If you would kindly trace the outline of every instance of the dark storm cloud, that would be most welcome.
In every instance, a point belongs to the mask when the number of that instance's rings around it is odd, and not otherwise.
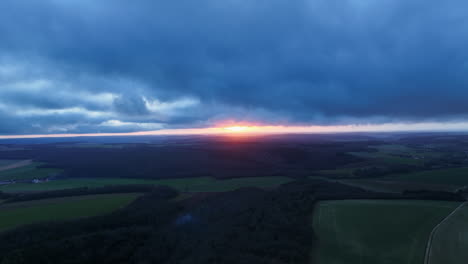
[[[467,2],[462,1],[344,0],[225,0],[134,1],[114,0],[23,1],[5,0],[0,2],[0,56],[5,74],[0,63],[0,109],[28,107],[42,112],[39,127],[66,127],[56,120],[57,115],[73,115],[82,117],[67,124],[72,129],[78,122],[93,130],[97,127],[110,120],[123,121],[125,129],[133,124],[140,124],[163,123],[169,126],[196,126],[224,119],[245,119],[270,123],[331,124],[400,121],[454,120],[468,117],[468,32]],[[47,87],[18,87],[19,79],[35,80],[28,72],[33,71],[36,77],[48,80]],[[28,127],[18,123],[18,131],[36,131],[37,127]],[[70,109],[64,112],[45,111],[51,109]],[[184,98],[195,100],[197,104],[187,104]],[[25,68],[21,71],[9,70],[13,66]],[[28,111],[31,121],[40,120]],[[3,113],[13,119],[15,113]]]
[[[120,112],[124,114],[135,115],[145,115],[149,113],[149,112],[142,97],[132,95],[130,96],[123,96],[119,97],[114,100],[114,105],[116,109]]]

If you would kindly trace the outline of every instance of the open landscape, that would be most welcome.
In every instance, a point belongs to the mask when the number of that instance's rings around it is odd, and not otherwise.
[[[0,0],[0,264],[468,264],[468,0],[410,0],[174,0]]]
[[[74,241],[85,230],[73,232],[67,230],[73,223],[86,226],[94,219],[112,219],[129,223],[128,228],[149,228],[149,223],[141,222],[152,207],[141,206],[152,200],[167,211],[168,219],[150,228],[157,230],[172,221],[197,226],[202,221],[214,226],[213,232],[238,221],[261,221],[247,228],[263,232],[262,215],[268,214],[271,228],[279,228],[278,233],[258,233],[262,242],[269,237],[283,237],[283,243],[302,243],[296,251],[304,255],[284,255],[291,260],[304,258],[318,264],[415,263],[441,263],[449,255],[456,259],[464,258],[465,228],[465,206],[458,208],[466,198],[468,136],[456,135],[448,138],[443,135],[392,134],[382,139],[372,134],[350,135],[294,135],[230,138],[226,137],[213,137],[145,138],[146,143],[142,143],[140,138],[128,138],[126,145],[113,138],[101,139],[98,144],[91,138],[65,144],[48,140],[3,141],[3,147],[13,150],[0,152],[1,167],[0,204],[0,239],[7,241],[15,236],[21,237],[24,231],[35,233],[46,225],[52,227],[43,232],[59,235]],[[26,258],[36,256],[26,248],[32,246],[47,250],[34,241],[26,243],[12,239],[16,248],[23,248],[21,255]],[[299,222],[282,220],[288,206],[303,206],[302,210],[286,211]],[[287,234],[300,222],[303,226],[296,230],[305,236],[292,237]],[[143,219],[139,220],[130,217],[125,210],[137,210]],[[208,237],[219,243],[225,239],[214,234]],[[107,232],[120,233],[116,226],[110,225]],[[438,146],[426,147],[432,141],[439,142]],[[8,254],[6,259],[16,259],[16,255]],[[182,239],[177,232],[171,239]],[[230,209],[224,208],[224,203],[232,204]],[[195,255],[210,254],[202,250]],[[87,250],[76,244],[76,250]],[[244,241],[247,237],[241,236],[239,242]],[[207,209],[219,207],[221,211]],[[100,236],[93,232],[86,235]]]

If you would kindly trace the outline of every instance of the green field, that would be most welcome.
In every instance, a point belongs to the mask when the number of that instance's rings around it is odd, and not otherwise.
[[[452,215],[438,227],[434,234],[430,253],[429,255],[428,264],[466,264],[468,260],[468,205],[466,203],[461,207]]]
[[[268,188],[277,186],[292,180],[291,178],[283,177],[255,177],[237,178],[224,180],[220,180],[209,177],[194,177],[190,178],[168,179],[155,180],[133,179],[114,178],[70,179],[58,180],[35,184],[19,183],[0,186],[0,191],[9,192],[43,191],[75,188],[82,187],[88,187],[92,188],[110,185],[147,184],[166,185],[183,192],[218,192],[234,190],[243,187],[257,187]]]
[[[451,169],[430,170],[411,173],[390,175],[385,178],[392,180],[406,181],[413,182],[420,182],[424,183],[437,184],[456,185],[461,186],[468,185],[468,168],[449,168]]]
[[[61,171],[60,169],[52,168],[41,168],[38,166],[44,165],[43,163],[35,162],[31,164],[23,167],[22,167],[0,171],[0,180],[15,180],[38,179],[43,179],[60,173]]]
[[[126,206],[141,194],[130,193],[128,194],[111,194],[95,195],[50,199],[33,201],[4,204],[0,205],[0,231],[2,231],[24,225],[41,222],[66,220],[84,217],[89,217],[108,213],[122,207]]]
[[[423,264],[426,244],[431,230],[459,204],[455,202],[390,200],[349,200],[347,201],[330,201],[320,202],[314,210],[313,221],[313,227],[317,237],[317,246],[313,252],[314,263],[325,264],[397,264],[401,263],[410,264]]]

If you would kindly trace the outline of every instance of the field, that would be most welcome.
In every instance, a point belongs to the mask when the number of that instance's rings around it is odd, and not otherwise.
[[[371,160],[377,162],[389,164],[417,165],[423,165],[426,160],[433,158],[437,158],[442,155],[440,152],[424,150],[409,147],[404,145],[393,144],[384,145],[370,146],[369,148],[378,151],[370,152],[352,152],[348,153],[354,156]]]
[[[126,206],[141,194],[129,193],[131,194],[116,194],[94,195],[51,199],[23,202],[4,204],[0,205],[0,231],[4,231],[10,229],[20,226],[39,222],[52,221],[56,221],[95,216],[108,213],[119,208]]]
[[[468,204],[465,204],[461,207],[437,228],[433,237],[432,245],[427,264],[464,264],[468,258],[468,214]]]
[[[0,145],[0,152],[3,151],[14,151],[25,150],[25,148],[20,147],[16,147],[6,146]]]
[[[332,170],[325,170],[317,171],[318,174],[327,177],[325,176],[330,176],[334,177],[338,176],[339,177],[352,177],[355,170],[359,168],[340,168]]]
[[[307,176],[313,171],[332,169],[361,161],[361,159],[343,153],[364,151],[368,148],[365,142],[343,144],[338,142],[324,140],[321,136],[309,135],[311,136],[251,137],[234,138],[218,137],[180,137],[168,139],[158,137],[138,138],[146,143],[132,143],[130,139],[126,139],[126,144],[102,144],[102,142],[42,144],[32,144],[18,145],[25,148],[24,150],[8,151],[0,151],[0,159],[6,160],[11,159],[22,160],[33,159],[63,170],[66,176],[72,178],[124,178],[157,179],[199,177],[231,178],[281,176]]]
[[[39,167],[45,164],[37,162],[28,163],[24,162],[24,166],[18,166],[18,167],[5,170],[0,170],[0,180],[22,180],[43,179],[58,174],[62,171],[60,169],[52,168],[45,168]]]
[[[406,155],[420,159],[435,158],[437,158],[443,156],[443,153],[433,149],[428,149],[421,146],[417,148],[410,147],[405,145],[391,144],[386,144],[388,145],[383,145],[371,146],[371,148],[374,148],[383,153],[401,155]]]
[[[377,151],[371,152],[350,152],[349,154],[362,158],[367,159],[373,160],[375,162],[394,164],[417,165],[421,165],[423,162],[423,160],[414,156],[414,152],[411,151],[411,149],[405,146],[397,145],[381,145],[377,146],[373,146],[369,148],[378,150]]]
[[[0,168],[2,168],[6,166],[8,166],[17,162],[19,161],[17,160],[0,160]]]
[[[422,190],[439,191],[443,191],[452,192],[458,189],[460,187],[455,185],[439,184],[433,184],[421,182],[414,182],[396,181],[375,179],[344,179],[338,181],[341,183],[366,189],[378,192],[396,193],[400,193],[408,190],[415,191]]]
[[[402,174],[390,175],[385,178],[393,180],[412,182],[418,182],[434,184],[456,185],[461,186],[468,185],[468,168],[454,168],[435,170],[422,171],[418,172]]]
[[[149,180],[137,179],[104,178],[84,179],[70,179],[58,180],[35,184],[19,183],[0,186],[0,191],[9,192],[46,191],[49,190],[56,190],[83,187],[101,187],[109,185],[147,184],[162,185],[166,185],[183,192],[220,192],[234,190],[243,187],[260,187],[265,188],[274,187],[293,180],[291,178],[275,176],[276,177],[254,177],[238,178],[221,180],[209,177],[198,177],[174,179]]]
[[[376,162],[386,163],[393,164],[417,165],[421,165],[423,163],[422,160],[420,160],[408,157],[402,157],[395,154],[391,154],[382,152],[352,152],[349,154],[351,154],[357,157],[374,160]]]
[[[24,167],[29,165],[33,163],[32,162],[31,160],[0,160],[0,172],[3,171]]]
[[[404,145],[394,144],[385,144],[383,145],[372,146],[372,148],[374,148],[380,151],[381,152],[394,153],[392,154],[406,153],[414,151],[409,147]]]
[[[455,202],[387,200],[350,200],[348,201],[332,201],[320,202],[314,211],[313,222],[314,231],[316,232],[318,245],[314,250],[313,258],[320,264],[376,264],[389,264],[400,263],[419,264],[423,263],[425,248],[431,230],[459,204]]]

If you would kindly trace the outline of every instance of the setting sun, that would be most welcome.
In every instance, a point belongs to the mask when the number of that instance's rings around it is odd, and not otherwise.
[[[230,132],[244,132],[250,129],[248,128],[250,127],[244,126],[232,126],[228,127],[225,127],[224,130],[226,130]]]

